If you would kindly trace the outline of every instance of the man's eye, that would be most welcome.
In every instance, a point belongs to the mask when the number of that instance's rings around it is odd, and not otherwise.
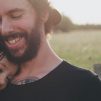
[[[12,15],[11,18],[20,18],[22,16],[20,15]]]
[[[22,14],[16,13],[15,14],[11,14],[10,17],[16,19],[23,17],[22,16]]]

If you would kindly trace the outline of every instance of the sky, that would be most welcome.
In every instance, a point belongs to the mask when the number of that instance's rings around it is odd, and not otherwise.
[[[101,24],[101,11],[100,13],[101,7],[101,0],[48,0],[50,1],[52,6],[53,6],[63,14],[67,16],[71,19],[73,23],[80,24]]]

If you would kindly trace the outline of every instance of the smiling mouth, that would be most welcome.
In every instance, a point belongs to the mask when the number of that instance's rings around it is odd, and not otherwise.
[[[22,36],[18,35],[14,35],[9,37],[8,37],[6,41],[8,44],[13,45],[20,41],[22,38]]]
[[[23,38],[24,36],[22,34],[16,33],[15,34],[9,35],[4,37],[4,40],[7,45],[15,45],[20,42]]]
[[[17,54],[20,50],[21,53],[23,49],[24,51],[24,47],[26,47],[27,34],[23,32],[13,32],[15,33],[11,33],[7,35],[3,36],[1,36],[1,40],[3,44],[7,49],[9,51],[15,54],[15,51]]]
[[[22,39],[22,35],[18,34],[13,34],[15,35],[11,35],[7,37],[6,36],[6,41],[9,45],[13,45],[20,41]]]

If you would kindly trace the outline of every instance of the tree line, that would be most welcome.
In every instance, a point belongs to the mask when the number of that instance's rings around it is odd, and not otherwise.
[[[54,28],[54,31],[69,32],[67,31],[78,30],[100,30],[101,29],[101,25],[90,24],[80,25],[74,24],[70,18],[64,15],[62,15],[62,19],[60,23]]]

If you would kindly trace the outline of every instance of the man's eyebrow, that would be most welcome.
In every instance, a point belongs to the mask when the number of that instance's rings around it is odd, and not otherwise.
[[[23,9],[15,8],[15,9],[8,11],[7,14],[8,14],[16,12],[24,12],[24,10]]]

